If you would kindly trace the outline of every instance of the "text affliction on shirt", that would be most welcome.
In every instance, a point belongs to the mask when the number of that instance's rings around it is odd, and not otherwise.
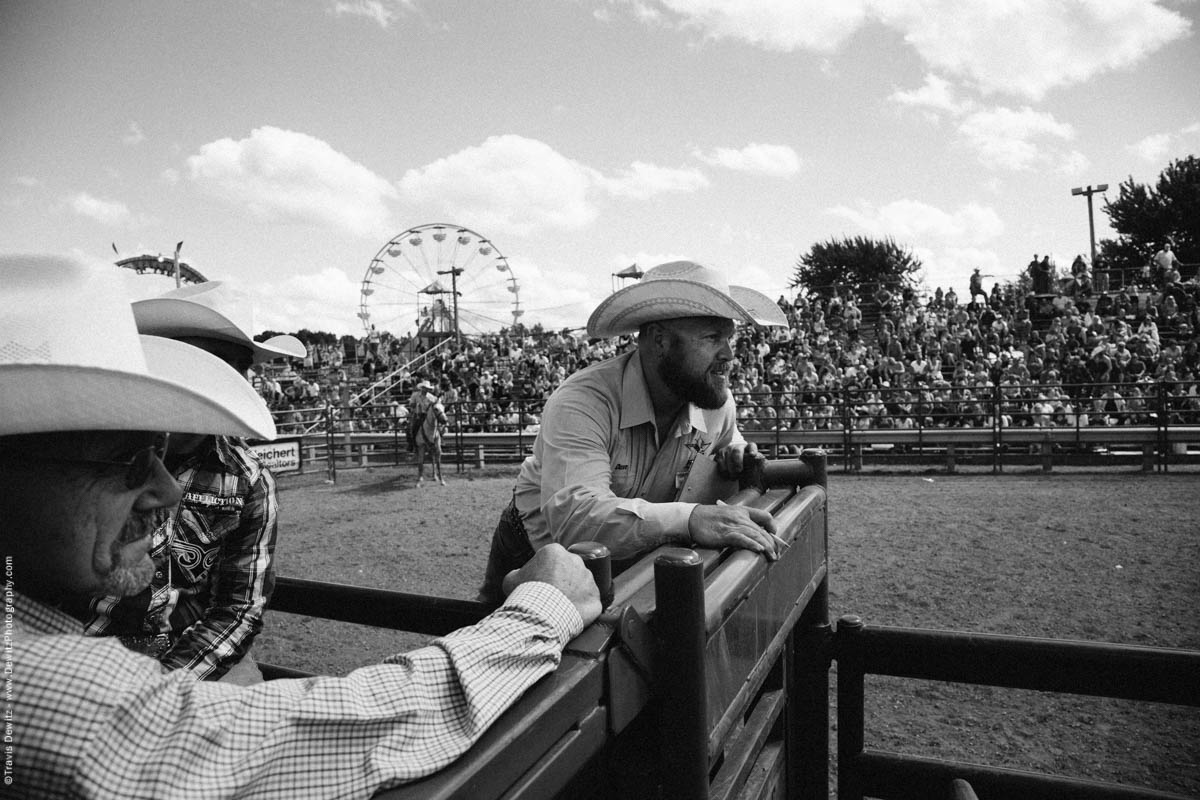
[[[225,496],[202,492],[188,491],[183,494],[183,504],[225,511],[242,511],[245,501],[242,496]]]

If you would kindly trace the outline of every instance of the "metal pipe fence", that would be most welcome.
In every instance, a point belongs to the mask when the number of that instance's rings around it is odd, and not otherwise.
[[[1181,795],[1110,783],[877,751],[865,748],[865,675],[885,675],[918,680],[939,681],[1200,707],[1200,651],[937,630],[924,630],[864,625],[859,617],[847,614],[838,623],[832,648],[838,665],[838,797],[848,800],[870,796],[892,800],[946,796],[952,780],[964,780],[983,797],[1058,798],[1176,798]]]
[[[1057,465],[1128,466],[1165,473],[1173,466],[1200,464],[1200,382],[1154,382],[1097,384],[969,384],[929,383],[917,387],[847,388],[825,391],[738,393],[740,426],[746,438],[771,456],[786,457],[819,446],[846,472],[862,469],[864,465],[938,467],[953,472],[960,466],[985,466],[998,473],[1010,466],[1039,466],[1047,472]],[[406,434],[406,416],[399,402],[321,407],[274,412],[280,434],[302,436],[305,465],[324,464],[334,481],[337,469],[409,464],[416,462]],[[460,472],[490,464],[519,462],[531,453],[545,399],[539,397],[447,403],[448,427],[443,439],[444,463]]]

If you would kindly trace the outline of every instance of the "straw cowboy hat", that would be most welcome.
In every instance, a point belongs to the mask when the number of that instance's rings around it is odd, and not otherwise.
[[[0,256],[0,435],[81,430],[118,430],[208,433],[271,438],[276,434],[270,413],[251,385],[221,360],[191,345],[153,336],[139,336],[129,302],[117,292],[113,275],[57,256]]]
[[[253,340],[254,323],[252,307],[246,299],[218,280],[176,288],[158,297],[134,302],[133,309],[138,329],[140,333],[173,338],[192,336],[220,339],[244,346],[252,350],[254,364],[282,357],[304,358],[307,352],[304,343],[292,335],[279,335],[260,343]]]
[[[590,316],[587,326],[588,335],[595,339],[635,333],[645,323],[659,320],[698,316],[713,316],[756,325],[787,326],[787,319],[775,302],[765,295],[749,288],[729,285],[723,276],[715,270],[691,261],[677,261],[659,265],[647,270],[639,282],[615,292],[603,301]]]

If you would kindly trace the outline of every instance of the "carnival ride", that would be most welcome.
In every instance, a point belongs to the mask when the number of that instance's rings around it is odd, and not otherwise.
[[[176,275],[176,265],[174,259],[161,255],[141,254],[121,259],[115,262],[116,267],[132,270],[138,274],[155,274],[170,277]],[[185,262],[179,261],[178,266],[178,276],[181,283],[203,283],[209,281],[205,276]]]
[[[466,227],[448,223],[430,223],[412,227],[389,239],[370,261],[362,278],[358,316],[368,334],[374,330],[400,336],[414,336],[429,345],[441,340],[494,331],[518,323],[524,312],[520,306],[519,283],[507,259],[490,239]]]

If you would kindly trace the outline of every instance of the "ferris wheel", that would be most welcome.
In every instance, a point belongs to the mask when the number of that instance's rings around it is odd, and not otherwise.
[[[516,324],[524,312],[520,307],[519,285],[506,258],[490,240],[469,228],[447,223],[430,223],[408,229],[390,239],[371,260],[362,279],[358,316],[367,330],[389,331],[396,335],[414,335],[432,338],[479,334]]]

